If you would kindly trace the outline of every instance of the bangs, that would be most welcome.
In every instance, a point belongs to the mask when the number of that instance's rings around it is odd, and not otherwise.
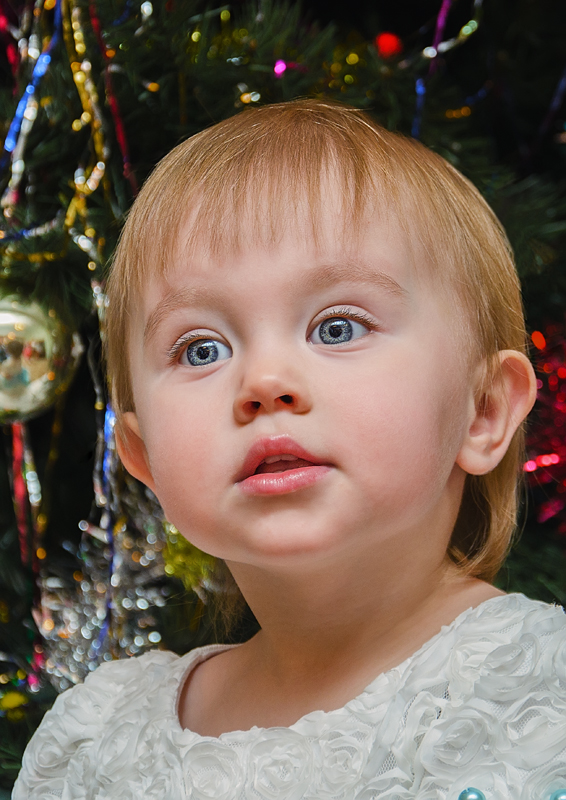
[[[338,209],[336,234],[347,245],[355,242],[368,215],[393,216],[402,224],[415,215],[415,209],[404,208],[396,174],[390,146],[398,137],[371,124],[360,112],[331,104],[297,101],[283,105],[249,109],[213,127],[196,135],[175,148],[159,165],[145,184],[129,216],[116,257],[123,277],[134,291],[139,291],[151,278],[165,273],[182,245],[188,253],[196,250],[214,258],[240,251],[249,245],[268,247],[276,245],[287,235],[310,237],[317,249],[324,245],[321,233],[321,221],[330,208]]]

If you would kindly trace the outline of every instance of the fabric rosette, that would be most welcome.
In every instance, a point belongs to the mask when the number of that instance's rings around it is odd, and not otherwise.
[[[460,704],[476,694],[489,700],[506,702],[522,697],[536,685],[541,674],[539,638],[553,633],[566,625],[566,619],[562,611],[556,608],[556,613],[550,614],[548,606],[542,603],[531,602],[529,612],[525,614],[523,595],[510,595],[505,598],[507,613],[501,616],[497,603],[480,605],[468,622],[472,624],[473,635],[466,635],[463,629],[450,654],[448,665],[451,699],[456,704]]]
[[[517,703],[509,707],[500,722],[501,729],[494,748],[495,756],[520,769],[531,770],[543,765],[566,749],[566,697],[548,691],[545,686],[543,691],[534,693],[521,704]]]
[[[138,697],[151,686],[151,676],[148,667],[152,660],[153,653],[147,653],[137,658],[129,659],[121,659],[101,664],[94,673],[88,676],[85,682],[85,686],[96,686],[96,691],[99,697],[109,694],[113,694],[120,697],[125,693],[137,693]]]
[[[47,781],[58,778],[66,767],[68,760],[67,737],[59,735],[65,731],[54,720],[55,724],[45,725],[39,729],[34,738],[34,747],[29,749],[24,755],[23,764],[27,772],[35,776],[42,781]]]
[[[313,757],[312,748],[303,736],[289,728],[273,728],[262,730],[262,738],[251,747],[249,753],[249,761],[250,769],[249,782],[246,788],[246,800],[257,800],[258,796],[266,800],[301,800],[309,787],[313,774]]]
[[[452,649],[453,643],[457,635],[455,630],[448,626],[431,639],[418,651],[399,667],[402,675],[402,691],[405,702],[424,691],[433,691],[439,682],[439,676],[445,674],[446,657],[448,652]],[[435,646],[441,636],[445,637],[445,642],[442,648]]]
[[[562,606],[551,606],[539,601],[531,601],[531,608],[521,618],[521,630],[528,631],[534,631],[538,637],[543,638],[550,635],[554,638],[555,634],[561,630],[566,630],[566,615]]]
[[[548,606],[541,601],[529,600],[523,593],[513,593],[500,598],[505,604],[505,614],[501,613],[500,601],[494,602],[487,601],[477,606],[465,622],[475,626],[479,623],[479,629],[489,637],[495,634],[501,634],[508,639],[508,628],[515,623],[522,626],[531,608],[536,613],[544,616],[548,614]],[[526,602],[530,608],[525,615]]]
[[[99,781],[103,784],[113,784],[123,776],[128,774],[131,769],[131,764],[135,762],[139,739],[144,719],[139,712],[125,719],[114,727],[108,728],[95,749],[92,757],[96,767],[96,774]]]
[[[377,741],[370,753],[368,760],[357,790],[362,797],[366,786],[373,792],[379,792],[388,797],[387,793],[395,788],[402,789],[409,789],[414,784],[414,778],[411,767],[408,771],[398,764],[395,757],[388,748],[381,747]]]
[[[518,594],[505,596],[505,614],[501,613],[499,602],[486,602],[463,614],[465,618],[460,625],[456,624],[460,618],[456,619],[452,624],[454,637],[452,642],[445,640],[444,651],[452,652],[462,646],[473,648],[487,652],[509,641],[510,636],[509,631],[516,625],[519,632],[522,628],[525,612],[524,604],[526,599],[523,595]]]
[[[359,781],[367,761],[372,740],[373,731],[371,727],[364,725],[347,713],[332,715],[332,727],[317,738],[316,746],[318,752],[316,758],[320,779],[315,788],[315,796],[337,798],[345,795],[349,797],[348,790]]]
[[[478,697],[498,702],[510,702],[524,697],[535,689],[541,683],[542,669],[542,662],[540,658],[540,646],[538,638],[533,633],[526,633],[521,636],[518,641],[496,647],[479,666],[479,676],[475,686],[475,693]]]
[[[64,692],[57,700],[52,710],[64,717],[65,729],[69,738],[80,740],[93,737],[100,726],[104,710],[107,704],[112,701],[116,693],[113,686],[105,686],[106,690],[102,697],[98,687],[94,687],[88,677],[86,682],[73,687],[72,691]],[[89,708],[89,713],[85,715],[85,708]]]
[[[156,775],[152,779],[148,786],[143,788],[143,796],[144,800],[165,800],[165,798],[171,798],[175,800],[189,800],[190,796],[187,791],[183,776],[176,768],[165,772],[161,771]],[[136,797],[139,800],[141,794],[138,790]]]
[[[230,747],[223,745],[216,741],[201,741],[192,746],[186,753],[184,758],[185,770],[190,790],[191,800],[231,800],[239,797],[243,782],[242,772],[237,755]]]
[[[453,783],[454,776],[458,771],[476,769],[494,764],[493,747],[497,722],[473,708],[460,709],[457,715],[448,714],[431,725],[421,741],[415,760],[415,771],[419,773],[419,766],[439,782],[448,787]]]
[[[112,704],[107,706],[112,717],[120,716],[125,718],[130,716],[134,717],[147,707],[148,703],[147,697],[151,694],[152,678],[152,670],[144,667],[143,660],[149,660],[145,655],[137,659],[119,660],[109,663],[106,672],[104,664],[92,674],[101,682],[105,681],[113,687],[113,695]],[[131,670],[125,669],[129,664],[133,664]],[[143,717],[147,717],[146,711]],[[99,686],[96,691],[100,691]]]
[[[72,690],[63,693],[56,700],[52,708],[46,713],[42,724],[33,737],[33,746],[27,749],[24,756],[24,762],[31,772],[42,778],[47,778],[58,775],[65,768],[69,758],[69,747],[73,748],[78,746],[70,743],[90,743],[100,729],[102,713],[100,693],[93,689],[92,679],[90,675],[85,684],[75,686]],[[85,715],[85,708],[89,708],[89,713]],[[109,694],[107,689],[104,698]]]
[[[397,736],[400,724],[407,702],[397,670],[393,670],[388,673],[384,673],[371,687],[349,703],[347,708],[353,719],[357,719],[361,725],[367,725],[373,728],[375,739],[375,732],[379,728],[379,749],[390,748]],[[370,689],[376,685],[375,693]]]
[[[155,719],[150,719],[140,732],[138,739],[138,762],[137,771],[142,779],[140,785],[136,780],[135,785],[139,787],[139,795],[152,800],[162,800],[162,798],[175,798],[175,800],[183,800],[190,797],[185,776],[186,770],[181,750],[174,743],[168,733],[163,731],[163,722]]]
[[[347,704],[348,711],[365,724],[376,726],[384,724],[384,719],[390,713],[392,698],[397,697],[401,684],[401,675],[398,669],[393,669],[388,672],[381,674],[357,697]]]
[[[563,695],[566,690],[566,626],[564,630],[554,636],[553,641],[553,646],[547,648],[543,656],[545,663],[544,670],[544,674],[548,676],[547,681],[547,685],[555,691],[558,688]]]
[[[448,701],[427,691],[422,691],[410,704],[405,713],[405,724],[400,730],[396,739],[391,749],[397,764],[405,774],[413,774],[414,764],[418,748],[423,737],[442,714],[447,705]]]
[[[62,694],[57,700],[53,708],[45,714],[43,723],[33,736],[33,746],[28,748],[24,753],[23,764],[25,771],[39,781],[46,782],[51,786],[51,781],[55,781],[65,774],[69,758],[69,749],[76,751],[75,734],[79,733],[79,738],[91,743],[88,734],[92,735],[97,726],[81,723],[73,717],[69,731],[69,721],[64,714],[66,698]]]
[[[474,695],[474,686],[480,678],[480,668],[501,643],[493,638],[472,636],[459,641],[449,655],[447,669],[449,684],[449,690],[452,703],[456,705],[461,705]]]
[[[69,800],[86,800],[87,796],[85,786],[91,786],[95,785],[96,763],[93,763],[90,740],[81,743],[69,761],[65,776],[67,784],[65,797]]]
[[[25,787],[25,794],[22,794],[23,788],[18,786],[12,796],[16,800],[24,799],[27,800],[46,800],[46,797],[52,800],[51,795],[56,798],[62,797],[63,791],[67,788],[63,778],[54,780],[47,785],[43,782],[32,788]],[[72,795],[72,800],[90,800],[83,791],[83,795]],[[46,795],[46,789],[51,794]]]
[[[524,783],[522,792],[516,796],[522,800],[546,800],[555,792],[561,790],[566,791],[566,763],[555,764],[537,769],[533,774],[528,777]]]

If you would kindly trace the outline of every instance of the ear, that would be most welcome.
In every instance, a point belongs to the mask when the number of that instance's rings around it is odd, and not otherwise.
[[[149,461],[135,412],[125,412],[122,417],[122,425],[115,430],[117,452],[127,471],[134,477],[142,482],[153,491],[154,484],[149,465]]]
[[[533,406],[536,398],[536,380],[533,368],[528,359],[522,353],[512,350],[505,350],[498,353],[500,367],[492,385],[479,398],[475,395],[468,429],[456,462],[465,472],[474,475],[482,475],[491,471],[499,464],[506,452],[514,434]],[[478,374],[478,384],[482,378]]]

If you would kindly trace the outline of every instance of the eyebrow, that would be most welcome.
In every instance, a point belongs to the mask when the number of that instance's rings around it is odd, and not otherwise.
[[[301,290],[306,292],[329,288],[338,283],[349,283],[372,285],[400,300],[407,301],[409,293],[394,278],[370,265],[355,261],[342,260],[335,263],[326,263],[307,273],[301,283]],[[163,320],[171,313],[179,309],[193,306],[221,308],[227,306],[227,298],[220,294],[206,287],[183,287],[179,289],[171,287],[149,315],[144,329],[143,340],[145,346],[152,339]]]
[[[179,309],[197,306],[220,307],[226,305],[226,300],[218,293],[205,287],[183,287],[179,289],[171,287],[149,315],[144,330],[143,338],[145,346],[152,339],[163,320],[171,313]]]
[[[312,289],[323,289],[328,288],[337,283],[345,283],[350,282],[358,284],[370,284],[403,301],[408,300],[409,292],[398,283],[393,277],[369,264],[358,260],[354,261],[340,260],[339,262],[325,263],[305,276],[305,288]]]

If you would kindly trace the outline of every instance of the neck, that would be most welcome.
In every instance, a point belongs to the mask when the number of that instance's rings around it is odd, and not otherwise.
[[[377,559],[363,552],[357,559],[351,552],[334,564],[328,563],[298,570],[263,570],[236,563],[228,565],[262,629],[247,645],[249,658],[271,674],[274,680],[296,686],[298,682],[321,680],[326,673],[330,678],[347,663],[359,662],[362,672],[367,668],[369,682],[375,675],[400,663],[463,611],[500,592],[487,584],[464,576],[443,554],[423,545],[415,553],[414,538],[409,537],[413,547],[405,552],[397,539],[390,548],[382,547]]]

